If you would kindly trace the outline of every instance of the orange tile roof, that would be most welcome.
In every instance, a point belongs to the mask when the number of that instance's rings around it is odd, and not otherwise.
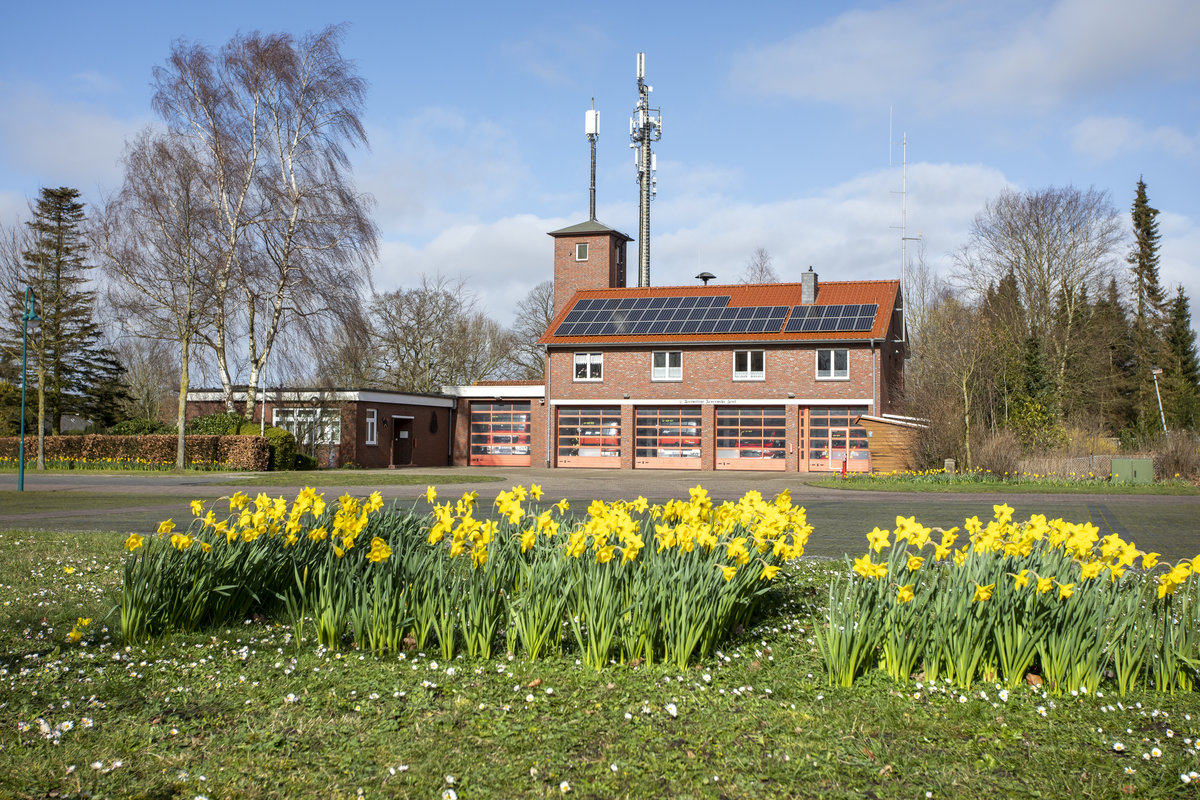
[[[763,306],[801,306],[801,283],[604,288],[578,291],[554,319],[538,343],[550,346],[593,344],[742,342],[861,341],[884,338],[888,333],[893,311],[899,301],[899,280],[883,281],[828,281],[819,283],[815,305],[878,304],[874,327],[868,331],[833,332],[785,332],[786,318],[778,333],[734,333],[660,334],[609,336],[577,336],[561,337],[552,335],[575,304],[584,299],[729,296],[728,307]]]

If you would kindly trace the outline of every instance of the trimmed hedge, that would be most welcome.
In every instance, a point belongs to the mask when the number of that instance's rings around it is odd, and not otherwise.
[[[45,455],[47,460],[101,462],[108,460],[130,463],[141,462],[156,466],[172,466],[175,462],[177,436],[173,434],[153,434],[138,436],[89,435],[45,436]],[[188,462],[234,470],[266,471],[270,464],[270,452],[267,439],[260,436],[245,436],[187,435],[185,439],[185,451]],[[20,437],[0,437],[0,457],[16,460]],[[26,435],[25,447],[27,461],[37,459],[37,437]]]

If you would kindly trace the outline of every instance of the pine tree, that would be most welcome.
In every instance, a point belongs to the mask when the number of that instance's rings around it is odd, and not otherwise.
[[[1138,421],[1134,403],[1134,349],[1132,331],[1115,277],[1109,284],[1106,291],[1096,302],[1087,338],[1092,344],[1091,350],[1097,361],[1097,372],[1100,376],[1096,392],[1098,421],[1104,430],[1115,433],[1131,428]]]
[[[1135,381],[1136,390],[1135,405],[1140,431],[1144,433],[1158,425],[1157,401],[1152,387],[1145,379],[1165,356],[1164,331],[1166,319],[1166,305],[1159,281],[1159,234],[1157,220],[1158,210],[1149,205],[1144,180],[1139,178],[1131,215],[1136,243],[1126,259],[1131,266],[1134,307],[1132,324],[1135,356],[1134,372],[1143,379]]]
[[[88,288],[91,266],[88,262],[83,233],[85,214],[78,190],[66,187],[44,188],[33,208],[33,219],[26,223],[29,230],[29,247],[22,253],[23,273],[20,277],[20,294],[10,298],[13,304],[22,303],[25,284],[32,287],[40,320],[29,335],[29,360],[36,377],[39,426],[39,468],[44,465],[43,429],[48,421],[52,434],[60,433],[63,414],[82,412],[87,378],[99,350],[100,330],[94,318],[95,292]]]
[[[1195,333],[1192,329],[1189,302],[1181,284],[1169,305],[1169,314],[1166,335],[1166,356],[1163,367],[1163,405],[1168,425],[1175,429],[1196,429],[1200,423],[1200,362],[1197,355]]]

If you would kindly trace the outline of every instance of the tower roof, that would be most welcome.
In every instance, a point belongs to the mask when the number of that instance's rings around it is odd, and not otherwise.
[[[569,226],[555,231],[551,231],[548,235],[555,237],[564,236],[574,236],[582,234],[613,234],[627,241],[634,241],[631,237],[596,220],[592,219],[578,224]]]

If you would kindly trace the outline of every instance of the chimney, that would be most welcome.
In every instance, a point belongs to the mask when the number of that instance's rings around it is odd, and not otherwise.
[[[815,303],[817,294],[817,287],[818,285],[817,276],[811,265],[806,273],[802,273],[801,280],[801,300],[802,304],[809,305]]]

